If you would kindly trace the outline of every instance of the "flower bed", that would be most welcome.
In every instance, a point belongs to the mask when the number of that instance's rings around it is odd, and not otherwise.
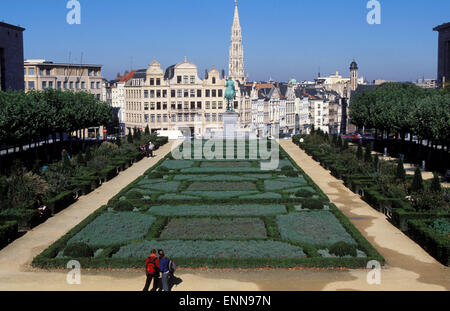
[[[200,165],[201,168],[236,168],[234,167],[245,168],[252,167],[252,163],[247,161],[202,161]]]
[[[256,190],[256,185],[251,182],[225,182],[219,181],[221,182],[194,182],[190,184],[187,190],[190,191],[241,191]]]
[[[69,240],[68,244],[73,243],[82,242],[94,246],[106,245],[121,243],[141,239],[147,234],[151,226],[155,220],[155,217],[146,214],[131,212],[112,213],[107,212],[97,218]]]
[[[171,170],[184,169],[189,168],[193,166],[195,162],[191,160],[169,160],[167,159],[160,165],[167,168]]]
[[[277,217],[277,222],[281,236],[285,240],[289,240],[316,245],[329,245],[341,241],[353,244],[357,243],[343,227],[330,211],[315,211],[313,212],[303,212],[291,213],[287,215],[281,215]]]
[[[302,258],[306,256],[301,247],[288,244],[288,243],[276,241],[259,241],[255,240],[243,241],[193,241],[169,240],[167,241],[146,241],[139,243],[131,244],[121,247],[118,252],[112,255],[112,258],[140,258],[145,259],[148,255],[150,249],[164,249],[166,254],[170,254],[172,258],[235,258],[235,259],[242,258]]]
[[[183,194],[199,196],[204,198],[211,199],[218,199],[235,198],[253,194],[254,194],[258,193],[254,191],[184,191]]]
[[[166,239],[178,239],[180,238],[193,240],[198,239],[263,239],[267,237],[265,226],[263,220],[256,218],[195,218],[176,218],[171,220],[164,230],[163,230],[159,238]]]
[[[171,216],[262,216],[277,215],[286,213],[286,207],[283,205],[243,204],[239,205],[225,204],[218,204],[216,205],[161,205],[153,206],[149,209],[149,213],[156,215]]]

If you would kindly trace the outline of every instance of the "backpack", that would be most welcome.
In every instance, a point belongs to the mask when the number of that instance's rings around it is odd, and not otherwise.
[[[169,272],[172,274],[174,274],[177,268],[177,267],[173,260],[169,260],[168,269],[169,267]]]
[[[155,273],[156,269],[156,263],[155,265],[156,260],[154,259],[150,259],[152,258],[148,257],[149,261],[146,265],[146,273],[150,275],[153,275]]]

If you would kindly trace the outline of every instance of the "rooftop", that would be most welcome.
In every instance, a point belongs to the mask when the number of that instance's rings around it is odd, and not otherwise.
[[[446,23],[445,23],[435,27],[435,28],[432,29],[435,31],[440,31],[450,29],[450,22]]]
[[[22,28],[22,27],[9,24],[2,22],[0,22],[0,27],[8,28],[20,31],[24,31],[25,29],[26,28]]]

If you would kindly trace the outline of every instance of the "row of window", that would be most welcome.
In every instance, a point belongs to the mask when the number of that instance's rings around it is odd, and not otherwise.
[[[51,69],[47,69],[39,68],[39,75],[42,76],[50,76],[51,74]],[[24,68],[24,75],[34,76],[35,74],[35,68]],[[100,76],[100,71],[89,69],[88,71],[88,75],[91,76]]]
[[[193,102],[172,102],[170,106],[172,110],[193,109],[202,109],[202,102],[197,102],[191,101]],[[152,102],[150,103],[144,103],[144,111],[153,110],[168,110],[168,102]],[[216,109],[220,110],[224,109],[224,103],[221,101],[218,102],[214,101],[211,102],[206,100],[205,105],[205,109],[211,109],[215,110]],[[126,104],[126,110],[131,110],[140,111],[142,108],[140,103],[134,103],[130,102]]]
[[[180,89],[176,90],[171,90],[170,93],[171,98],[199,98],[203,97],[203,91],[200,89],[195,90],[195,89]],[[143,98],[167,98],[168,94],[168,90],[144,90],[143,94]],[[204,97],[209,97],[216,98],[216,97],[223,98],[223,90],[221,89],[215,90],[217,89],[208,89],[204,91]],[[140,98],[142,93],[138,90],[127,90],[127,97],[132,98]]]
[[[62,83],[61,81],[58,81],[56,85],[57,90],[58,89],[62,89],[62,87],[65,89],[86,89],[86,83],[84,82],[66,82]],[[54,82],[52,81],[42,81],[41,83],[41,87],[42,89],[49,88],[54,88]],[[100,89],[101,87],[100,82],[91,82],[91,86],[90,89]],[[28,89],[35,89],[35,82],[33,81],[28,81]]]
[[[171,122],[189,122],[202,121],[202,116],[194,114],[180,114],[176,115],[176,114],[169,115],[165,114],[162,115],[160,114],[157,115],[151,114],[152,115],[144,114],[144,123],[159,123],[163,122],[165,123],[169,121],[169,117]],[[223,121],[223,115],[214,113],[212,114],[205,114],[205,121],[210,122]],[[141,122],[141,115],[137,114],[127,113],[127,120],[130,122]]]

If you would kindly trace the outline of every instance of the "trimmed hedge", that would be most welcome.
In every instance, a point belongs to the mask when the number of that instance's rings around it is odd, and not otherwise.
[[[77,200],[74,199],[74,195],[73,191],[67,190],[69,191],[65,191],[50,199],[46,202],[47,206],[52,212],[52,214],[55,214],[63,210],[69,206]]]
[[[6,209],[0,211],[0,221],[17,221],[19,229],[23,230],[27,230],[31,229],[40,224],[42,220],[37,210],[25,209]]]
[[[18,225],[17,221],[7,221],[4,223],[0,223],[0,248],[1,248],[8,244],[16,238],[18,234]]]
[[[430,227],[430,223],[435,219],[414,219],[408,221],[408,235],[430,254],[440,262],[446,266],[450,266],[450,238],[442,235],[438,233]]]

